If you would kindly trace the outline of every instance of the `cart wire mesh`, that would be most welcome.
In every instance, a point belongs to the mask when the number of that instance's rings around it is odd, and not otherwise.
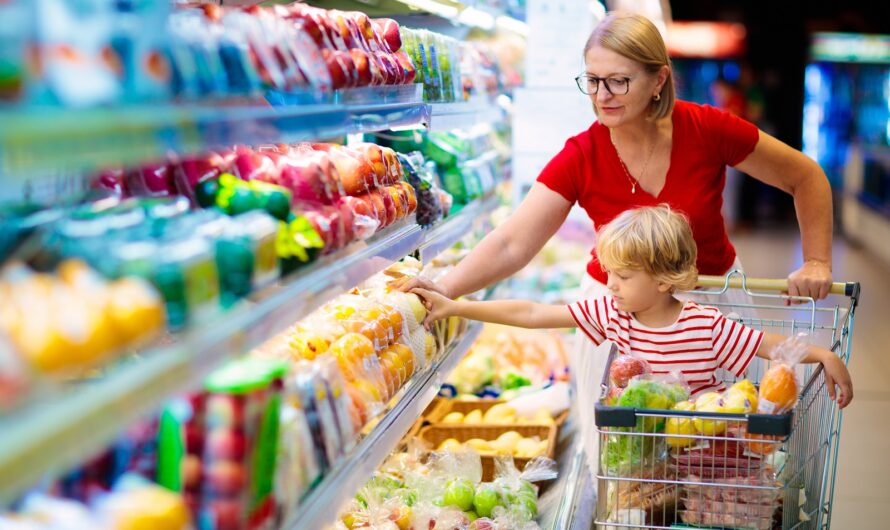
[[[781,416],[714,413],[686,410],[626,409],[597,405],[597,432],[601,442],[597,481],[598,496],[595,522],[599,529],[637,528],[656,529],[684,528],[827,529],[830,525],[842,413],[828,395],[822,364],[798,366],[797,378],[804,383],[792,413]],[[717,307],[729,318],[754,328],[791,337],[803,331],[809,342],[834,352],[847,364],[849,360],[855,310],[860,292],[858,283],[836,284],[832,292],[844,293],[817,304],[812,298],[752,291],[758,280],[749,280],[740,271],[731,271],[718,291],[696,291],[689,294],[702,303]],[[756,385],[771,363],[758,359],[748,368],[747,378]],[[610,392],[607,368],[602,381],[602,397],[604,401]],[[725,382],[735,383],[731,374],[722,373]],[[731,289],[739,290],[734,297],[721,296]],[[608,363],[617,356],[617,349],[613,347]]]

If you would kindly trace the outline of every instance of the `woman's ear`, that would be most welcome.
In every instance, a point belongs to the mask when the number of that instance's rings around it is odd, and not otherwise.
[[[671,68],[666,65],[662,65],[659,69],[657,73],[657,77],[656,92],[660,94],[671,72]]]

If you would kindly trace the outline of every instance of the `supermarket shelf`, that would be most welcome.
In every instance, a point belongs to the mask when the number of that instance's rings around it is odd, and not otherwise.
[[[322,483],[305,498],[299,510],[283,525],[284,529],[315,529],[326,528],[336,520],[344,503],[353,496],[392,451],[406,432],[436,395],[440,386],[468,350],[482,329],[481,323],[470,324],[466,333],[448,348],[443,356],[420,373],[415,375],[394,400],[395,404],[380,420],[370,433],[344,458],[334,468],[325,478]]]
[[[475,224],[494,210],[499,205],[499,198],[495,195],[491,195],[479,201],[469,204],[451,218],[442,223],[427,230],[423,242],[418,248],[420,262],[425,264],[449,248],[466,235],[471,232]]]
[[[437,246],[451,246],[462,234],[461,230],[495,205],[489,200],[466,208],[429,231],[422,230],[412,216],[384,230],[366,242],[356,242],[342,252],[322,258],[288,280],[255,295],[220,316],[211,323],[140,355],[140,359],[121,363],[100,380],[85,383],[67,393],[46,393],[0,418],[0,506],[45,477],[51,477],[86,459],[106,445],[134,419],[153,411],[170,395],[196,387],[209,372],[223,361],[256,346],[342,293],[424,245],[427,236],[433,237]]]
[[[36,176],[92,170],[102,166],[130,165],[161,157],[170,151],[191,152],[240,144],[287,143],[339,137],[347,134],[380,131],[399,127],[430,126],[438,130],[465,128],[502,119],[503,111],[494,104],[480,101],[461,103],[423,103],[422,87],[418,85],[361,88],[336,93],[326,102],[317,102],[317,97],[307,93],[268,93],[267,100],[235,105],[150,105],[82,110],[69,109],[27,108],[16,110],[0,110],[0,182],[31,179]]]
[[[504,118],[504,111],[495,103],[483,100],[476,101],[433,104],[429,127],[433,131],[448,131],[456,129],[468,129],[481,124],[498,122]]]
[[[289,94],[270,92],[267,100],[209,105],[146,105],[82,110],[72,109],[28,108],[0,111],[0,175],[4,179],[11,177],[29,177],[40,172],[90,170],[100,166],[132,164],[165,155],[168,151],[189,152],[238,144],[296,142],[338,137],[347,134],[429,122],[430,107],[422,102],[422,88],[419,84],[344,91],[331,96],[327,102],[318,101],[318,97],[308,93]]]
[[[373,17],[392,16],[407,16],[421,14],[428,14],[457,25],[489,31],[496,28],[513,32],[525,36],[529,35],[527,25],[521,21],[506,15],[504,11],[499,9],[469,5],[475,3],[453,0],[308,0],[310,4],[328,9],[359,10]],[[223,0],[223,4],[234,4],[257,3],[258,0]]]

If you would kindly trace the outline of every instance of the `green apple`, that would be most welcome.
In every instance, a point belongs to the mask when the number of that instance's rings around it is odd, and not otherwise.
[[[494,508],[500,504],[500,497],[496,488],[490,484],[481,484],[476,490],[473,502],[474,507],[477,514],[482,517],[490,517]]]
[[[468,480],[464,479],[456,479],[449,482],[446,488],[443,501],[446,506],[454,506],[463,511],[468,511],[472,509],[474,496],[474,484]]]

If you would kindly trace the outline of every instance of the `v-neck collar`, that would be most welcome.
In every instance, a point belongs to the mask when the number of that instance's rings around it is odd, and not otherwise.
[[[677,109],[679,100],[675,104],[671,114],[671,122],[672,126],[671,137],[671,149],[669,163],[662,188],[657,195],[653,195],[648,191],[633,177],[637,185],[637,191],[657,202],[662,199],[671,181],[671,171],[674,166],[674,161],[676,153],[676,143],[674,139],[677,135],[677,126],[678,120],[676,119]],[[604,133],[611,148],[611,152],[613,157],[612,163],[618,170],[620,175],[626,180],[629,172],[625,173],[625,168],[614,144],[611,140],[609,128],[603,125]],[[627,194],[637,195],[629,190]]]

